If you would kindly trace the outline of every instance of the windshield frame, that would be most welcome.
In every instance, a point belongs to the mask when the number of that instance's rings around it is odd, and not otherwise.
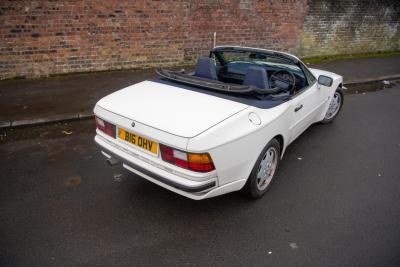
[[[296,57],[292,55],[286,53],[274,51],[272,50],[253,48],[246,47],[228,46],[220,46],[213,48],[210,52],[210,58],[214,53],[218,59],[223,60],[221,56],[221,52],[226,52],[228,51],[241,53],[248,52],[261,55],[272,56],[284,59],[290,61],[296,65],[299,63],[299,59]]]
[[[303,88],[306,88],[314,82],[310,81],[303,68],[304,64],[296,57],[289,54],[284,53],[270,50],[242,47],[236,47],[216,47],[210,51],[209,56],[217,61],[223,66],[227,66],[234,61],[228,61],[225,59],[223,54],[226,52],[238,53],[249,53],[253,54],[257,57],[275,58],[287,63],[288,66],[294,66],[298,69],[297,72],[301,73],[305,80],[307,85]],[[258,64],[249,60],[249,61],[245,63],[251,64]],[[280,64],[276,62],[271,62],[271,65]],[[290,67],[283,67],[282,65],[282,70]],[[269,61],[265,61],[267,65]]]

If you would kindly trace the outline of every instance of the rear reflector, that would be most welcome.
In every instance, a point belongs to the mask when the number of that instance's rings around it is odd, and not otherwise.
[[[114,138],[116,138],[116,129],[115,125],[112,124],[97,117],[95,117],[96,125],[97,129],[98,129],[108,135]]]
[[[167,162],[182,168],[187,169],[198,172],[209,172],[215,169],[211,158],[208,153],[189,153],[179,150],[160,144],[160,148],[161,154],[162,159]]]

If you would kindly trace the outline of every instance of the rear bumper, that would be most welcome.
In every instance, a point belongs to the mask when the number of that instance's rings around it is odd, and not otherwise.
[[[201,199],[209,197],[210,192],[214,189],[218,189],[217,184],[217,177],[213,176],[201,181],[197,181],[185,178],[169,172],[156,166],[150,162],[142,160],[126,149],[114,144],[100,136],[96,134],[95,141],[102,153],[108,160],[111,165],[121,163],[123,167],[140,176],[165,188],[190,198],[195,199]]]
[[[190,186],[176,182],[177,181],[170,180],[156,173],[150,171],[140,166],[125,159],[103,147],[99,146],[99,148],[107,158],[118,161],[122,163],[128,167],[137,171],[144,175],[149,176],[156,180],[180,190],[187,192],[201,192],[216,186],[216,182],[214,181],[208,182],[204,184],[196,185],[192,185]]]

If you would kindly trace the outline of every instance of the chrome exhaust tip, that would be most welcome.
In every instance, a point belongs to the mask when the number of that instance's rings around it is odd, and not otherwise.
[[[106,157],[106,160],[109,166],[113,166],[118,164],[121,163],[117,158],[115,158],[103,151],[100,152]]]
[[[120,162],[120,161],[114,158],[111,157],[106,160],[109,166],[113,166],[119,164]]]

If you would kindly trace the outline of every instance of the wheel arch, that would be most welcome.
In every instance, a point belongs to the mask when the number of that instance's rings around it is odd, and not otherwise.
[[[282,134],[278,134],[276,135],[270,140],[275,139],[279,142],[280,146],[280,152],[281,156],[280,154],[281,159],[282,159],[285,149],[285,144],[286,146],[285,140]]]
[[[284,151],[283,150],[284,144],[284,140],[282,135],[280,134],[279,134],[275,136],[271,139],[275,139],[279,142],[280,146],[280,152]]]
[[[269,141],[265,144],[265,146],[259,155],[254,163],[252,168],[249,174],[246,179],[246,183],[244,184],[242,189],[243,191],[249,193],[247,194],[251,194],[253,185],[252,179],[254,181],[255,170],[259,169],[257,167],[259,163],[260,159],[266,150],[269,144],[273,141],[275,142],[275,146],[276,146],[276,142],[278,143],[280,152],[281,153],[280,158],[279,160],[279,157],[277,163],[279,166],[279,162],[282,157],[282,152],[284,148],[284,138],[282,134],[277,134],[272,136],[274,137],[266,139]],[[260,197],[262,195],[255,197],[256,198]]]

